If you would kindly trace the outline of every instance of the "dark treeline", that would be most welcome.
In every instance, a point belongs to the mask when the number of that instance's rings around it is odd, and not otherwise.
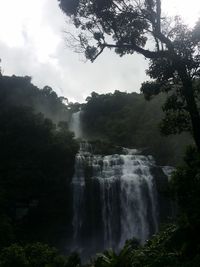
[[[72,217],[70,189],[70,185],[74,170],[74,159],[78,149],[78,145],[74,138],[73,133],[69,132],[66,121],[67,117],[67,107],[62,103],[62,99],[57,97],[56,93],[51,88],[45,87],[42,91],[32,85],[29,77],[8,77],[0,76],[0,103],[1,107],[0,114],[0,216],[0,249],[11,244],[16,243],[22,244],[36,242],[42,242],[62,248],[64,247],[66,240],[71,234],[71,225]],[[42,253],[43,248],[36,244],[34,248]],[[23,247],[13,247],[13,250],[22,251]],[[1,266],[14,266],[11,264],[3,265],[0,258]],[[56,124],[59,118],[66,120]],[[14,265],[17,266],[28,266],[30,265]],[[47,117],[54,119],[54,122]],[[36,264],[31,266],[40,266]]]
[[[1,110],[4,106],[5,108],[13,106],[13,107],[24,106],[32,107],[35,114],[36,113],[41,112],[47,117],[54,121],[56,123],[60,121],[65,121],[69,119],[69,112],[67,106],[63,103],[69,101],[63,97],[58,97],[51,87],[45,86],[42,90],[38,88],[31,83],[31,77],[27,76],[23,77],[19,77],[14,75],[12,77],[6,76],[0,76],[0,102]]]
[[[121,91],[115,91],[114,93],[104,94],[98,94],[94,92],[87,98],[87,102],[83,107],[83,116],[82,114],[83,125],[86,135],[93,139],[98,138],[103,139],[120,146],[130,147],[142,149],[144,153],[153,154],[159,164],[167,165],[176,165],[180,163],[187,145],[193,142],[189,134],[185,133],[177,135],[164,136],[159,128],[159,125],[164,117],[164,113],[162,111],[162,106],[166,99],[164,94],[156,97],[149,101],[145,101],[143,94],[119,92]]]

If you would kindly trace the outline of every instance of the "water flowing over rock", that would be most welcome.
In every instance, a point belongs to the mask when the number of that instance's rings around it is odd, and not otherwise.
[[[71,119],[69,125],[70,130],[73,132],[74,132],[76,138],[81,138],[82,136],[81,121],[81,111],[79,111],[77,112],[72,114]]]
[[[110,248],[118,250],[123,246],[126,240],[134,237],[139,240],[142,244],[154,233],[158,231],[158,212],[157,193],[155,180],[151,173],[151,169],[155,164],[152,157],[140,155],[138,151],[133,149],[124,149],[124,154],[119,155],[117,154],[104,156],[92,154],[92,146],[85,142],[81,144],[79,152],[76,157],[75,173],[72,181],[73,195],[73,249],[76,249],[84,255],[92,255],[97,252]]]

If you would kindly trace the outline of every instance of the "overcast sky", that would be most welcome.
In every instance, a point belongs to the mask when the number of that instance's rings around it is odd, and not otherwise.
[[[32,80],[34,84],[41,88],[46,85],[51,86],[58,94],[67,97],[71,101],[77,101],[82,102],[93,90],[100,93],[111,92],[115,90],[120,90],[130,92],[135,91],[139,92],[140,83],[149,78],[145,76],[145,69],[148,63],[143,57],[139,55],[127,56],[120,58],[111,51],[107,51],[103,54],[93,63],[87,62],[83,62],[83,58],[66,47],[65,36],[64,31],[68,30],[69,25],[67,25],[65,16],[61,11],[58,6],[57,0],[0,0],[0,58],[3,60],[1,64],[4,75],[25,75],[32,76]],[[163,0],[163,8],[170,15],[180,14],[191,26],[200,16],[200,0]]]

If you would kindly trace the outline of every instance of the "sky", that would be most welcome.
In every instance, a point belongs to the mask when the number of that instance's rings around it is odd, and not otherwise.
[[[109,50],[105,52],[93,63],[84,60],[84,57],[73,52],[66,44],[66,35],[63,31],[68,31],[70,26],[66,21],[67,19],[58,6],[57,0],[9,0],[11,1],[0,0],[0,54],[2,71],[4,75],[16,75],[23,76],[27,75],[32,77],[32,82],[40,88],[49,85],[56,91],[59,96],[65,96],[71,101],[83,102],[88,95],[93,91],[100,93],[114,92],[116,90],[131,92],[135,91],[139,92],[141,83],[149,78],[144,74],[149,62],[138,54],[120,57]],[[163,10],[169,15],[180,14],[191,27],[200,16],[200,0],[163,0]]]

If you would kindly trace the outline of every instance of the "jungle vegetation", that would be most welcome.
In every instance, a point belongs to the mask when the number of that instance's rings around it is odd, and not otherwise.
[[[0,101],[1,105],[0,116],[0,211],[0,249],[7,246],[17,243],[43,242],[62,248],[66,238],[71,234],[71,218],[72,214],[71,207],[70,183],[74,170],[74,160],[79,146],[74,137],[73,133],[68,130],[68,126],[66,120],[57,124],[40,112],[45,110],[50,118],[51,114],[55,122],[58,117],[63,118],[63,112],[66,113],[67,109],[60,99],[53,90],[47,87],[41,90],[31,84],[30,78],[26,77],[8,77],[0,76]]]
[[[198,82],[200,71],[199,57],[200,31],[200,22],[191,30],[177,17],[171,25],[168,19],[162,16],[161,0],[130,1],[126,0],[58,0],[63,11],[72,18],[74,25],[81,30],[79,37],[79,46],[85,53],[86,57],[93,61],[107,48],[115,49],[116,53],[120,55],[138,53],[151,60],[147,72],[153,80],[142,85],[141,90],[148,100],[161,92],[168,93],[163,108],[165,115],[163,119],[162,130],[167,134],[189,131],[194,139],[194,146],[189,147],[184,158],[184,162],[172,175],[169,186],[171,197],[178,203],[178,212],[176,221],[166,226],[143,246],[133,239],[127,241],[123,249],[118,253],[111,250],[103,252],[86,266],[105,267],[144,267],[177,267],[199,266],[200,256],[200,162],[200,121],[198,100],[199,96],[199,89]],[[60,247],[61,231],[70,217],[70,209],[67,214],[65,206],[70,201],[66,179],[70,181],[73,171],[75,153],[78,148],[77,144],[65,123],[56,124],[34,109],[34,105],[27,106],[25,101],[20,105],[14,105],[1,94],[0,129],[1,162],[0,169],[0,231],[1,235],[0,246],[0,266],[44,266],[76,267],[81,265],[78,255],[74,253],[69,259],[59,255],[55,249],[37,242],[39,241]],[[46,97],[54,103],[61,100],[47,87],[47,92],[40,98],[45,102]],[[146,45],[151,35],[154,46],[152,50],[148,49]],[[1,75],[0,80],[4,82],[1,88],[6,87],[4,78]],[[114,135],[117,141],[121,143],[122,137]],[[103,97],[92,95],[93,100]],[[33,87],[28,80],[27,86]],[[125,142],[130,138],[125,136]]]
[[[166,95],[162,94],[154,98],[150,101],[146,101],[142,94],[115,91],[114,93],[100,94],[94,92],[85,100],[87,101],[82,107],[82,125],[85,136],[91,140],[100,139],[105,143],[108,142],[108,153],[112,143],[116,146],[139,148],[144,154],[150,154],[154,156],[158,164],[163,165],[169,165],[176,166],[181,163],[187,146],[193,142],[192,138],[188,132],[184,132],[176,135],[175,134],[166,136],[165,131],[161,131],[162,125],[163,125],[164,113],[162,110],[162,106],[166,99]]]

